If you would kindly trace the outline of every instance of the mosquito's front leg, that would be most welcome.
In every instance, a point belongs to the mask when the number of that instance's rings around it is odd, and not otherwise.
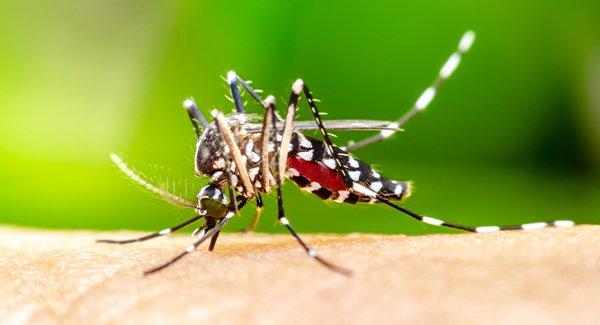
[[[295,114],[295,102],[297,105],[297,98],[295,101],[291,99],[288,108],[288,112],[285,119],[286,120],[281,142],[275,141],[274,136],[278,132],[274,123],[269,137],[271,142],[274,143],[275,147],[276,174],[275,175],[277,191],[278,213],[278,219],[281,223],[290,233],[304,249],[308,256],[314,259],[322,265],[333,271],[341,273],[345,275],[351,275],[351,271],[336,265],[319,256],[316,251],[307,245],[306,243],[293,228],[286,217],[283,204],[282,189],[283,172],[282,168],[285,168],[285,160],[281,157],[287,157],[290,136],[293,130],[293,121]],[[272,119],[275,120],[275,105],[274,99],[268,102],[268,113],[272,113]]]

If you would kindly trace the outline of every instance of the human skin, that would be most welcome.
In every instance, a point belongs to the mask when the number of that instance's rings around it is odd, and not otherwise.
[[[48,231],[6,227],[0,229],[0,323],[165,323],[201,322],[206,323],[399,323],[600,323],[600,226],[578,226],[570,229],[549,229],[482,234],[463,234],[418,236],[353,234],[349,235],[305,235],[305,239],[316,247],[318,252],[332,261],[353,270],[353,276],[349,277],[331,272],[309,259],[290,236],[223,234],[214,253],[208,253],[205,246],[172,266],[153,275],[143,276],[143,270],[155,266],[180,252],[191,241],[187,235],[174,235],[141,243],[115,245],[94,243],[98,238],[129,238],[141,234],[130,232]]]

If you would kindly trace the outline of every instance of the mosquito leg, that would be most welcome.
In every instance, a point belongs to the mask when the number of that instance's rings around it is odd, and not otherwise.
[[[252,220],[248,227],[243,231],[246,233],[250,233],[254,232],[258,224],[263,212],[264,206],[262,199],[262,198],[259,193],[256,199],[256,210]]]
[[[163,269],[171,265],[188,254],[194,251],[200,245],[208,239],[213,237],[216,233],[220,231],[223,227],[236,213],[233,205],[230,205],[230,208],[225,217],[218,222],[213,228],[205,232],[203,236],[185,248],[185,250],[171,259],[164,263],[156,267],[144,271],[144,274],[147,275],[154,273]]]
[[[463,55],[468,52],[475,38],[475,34],[471,31],[467,31],[462,37],[459,42],[457,50],[449,57],[440,70],[436,79],[420,96],[409,111],[405,113],[402,117],[388,126],[396,129],[400,129],[415,116],[426,109],[431,102],[442,85],[451,76],[458,66]],[[392,129],[390,130],[382,130],[376,135],[355,143],[351,141],[346,147],[347,152],[354,151],[366,146],[386,139],[392,136],[396,131]]]
[[[238,173],[231,174],[229,179],[231,187],[238,189],[238,181],[242,180],[240,189],[245,190],[246,197],[251,197],[254,193],[254,188],[250,179],[247,168],[246,163],[242,160],[242,156],[238,145],[234,136],[231,131],[228,123],[222,113],[213,109],[212,114],[215,120],[219,132],[225,144],[222,151],[224,155],[229,154],[235,164]],[[226,168],[226,172],[230,173],[230,168]],[[239,175],[240,180],[237,179]],[[238,191],[241,192],[245,191]]]
[[[152,233],[141,237],[130,239],[124,240],[120,240],[102,239],[96,241],[99,243],[105,243],[124,244],[144,241],[161,236],[167,235],[172,233],[198,220],[204,216],[198,215],[176,226],[164,229],[158,232]]]
[[[284,164],[287,157],[287,150],[283,150],[289,143],[293,127],[293,123],[300,96],[303,92],[306,97],[311,112],[319,130],[323,137],[325,152],[331,156],[338,172],[339,172],[346,186],[349,188],[353,187],[354,182],[350,176],[348,171],[343,165],[340,160],[338,151],[334,149],[334,147],[326,128],[323,123],[316,105],[316,103],[309,89],[301,79],[296,80],[292,86],[292,92],[290,96],[287,113],[284,126],[284,130],[282,136],[282,156],[279,160],[279,169]],[[308,152],[312,154],[312,150]],[[285,132],[287,128],[289,131]]]
[[[336,265],[319,256],[316,251],[307,245],[306,243],[293,228],[285,215],[281,186],[282,180],[281,163],[276,163],[276,175],[275,175],[277,190],[278,214],[278,219],[281,223],[290,233],[304,249],[308,256],[314,259],[322,265],[331,270],[348,276],[351,275],[351,271]],[[286,117],[286,128],[284,128],[281,144],[278,146],[279,142],[275,141],[275,161],[277,162],[281,162],[281,157],[287,154],[287,148],[289,145],[289,138],[288,143],[284,143],[286,136],[285,137],[286,132],[291,132],[290,128],[293,128],[292,124],[287,124],[287,122],[291,114],[292,121],[295,113],[295,108],[290,108]],[[269,104],[273,121],[275,118],[275,105],[273,100]],[[273,123],[271,136],[270,137],[273,143],[273,135],[278,133],[276,127]]]
[[[208,251],[212,252],[213,251],[217,241],[220,231],[218,231],[212,236],[209,244]],[[216,223],[216,219],[208,219],[207,217],[205,228],[206,226],[206,231],[209,231],[216,226],[217,222]]]
[[[532,230],[550,227],[558,227],[565,228],[574,226],[574,222],[569,220],[558,220],[552,221],[531,223],[516,225],[494,226],[480,226],[478,227],[468,226],[451,223],[446,222],[442,220],[418,214],[406,208],[397,205],[382,197],[376,198],[381,202],[415,219],[421,222],[432,225],[446,227],[476,233],[485,233],[510,230]]]

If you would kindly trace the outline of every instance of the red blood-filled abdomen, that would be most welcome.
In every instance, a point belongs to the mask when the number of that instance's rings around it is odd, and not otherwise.
[[[288,156],[287,163],[287,168],[293,168],[303,177],[313,182],[316,182],[323,187],[333,191],[338,191],[347,189],[341,176],[338,172],[327,167],[319,163],[311,161],[307,161],[297,157],[292,156]]]

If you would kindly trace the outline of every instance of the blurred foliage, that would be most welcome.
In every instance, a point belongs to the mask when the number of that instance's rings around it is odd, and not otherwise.
[[[480,225],[567,218],[584,223],[600,223],[600,3],[596,1],[377,1],[373,2],[323,1],[226,1],[204,2],[182,1],[5,1],[0,4],[0,122],[0,219],[2,223],[42,227],[109,229],[159,229],[179,222],[192,212],[171,207],[127,181],[108,160],[109,151],[118,152],[141,172],[191,198],[206,181],[193,176],[194,133],[180,104],[185,97],[193,96],[205,112],[214,107],[231,110],[222,76],[232,68],[284,103],[294,79],[301,76],[322,101],[321,108],[331,119],[350,118],[394,119],[407,109],[433,78],[465,30],[474,29],[478,36],[473,48],[427,112],[411,122],[403,133],[386,142],[359,151],[358,156],[376,165],[387,177],[414,180],[417,189],[406,205],[427,214],[456,222]],[[419,233],[441,230],[421,225],[382,206],[345,206],[328,204],[302,193],[288,182],[285,187],[287,214],[301,232],[348,232]],[[276,210],[271,196],[258,231],[283,232],[274,222]],[[228,230],[242,229],[253,212],[251,206]],[[355,132],[339,134],[339,142],[367,135]],[[255,105],[249,105],[254,113],[262,111]]]

